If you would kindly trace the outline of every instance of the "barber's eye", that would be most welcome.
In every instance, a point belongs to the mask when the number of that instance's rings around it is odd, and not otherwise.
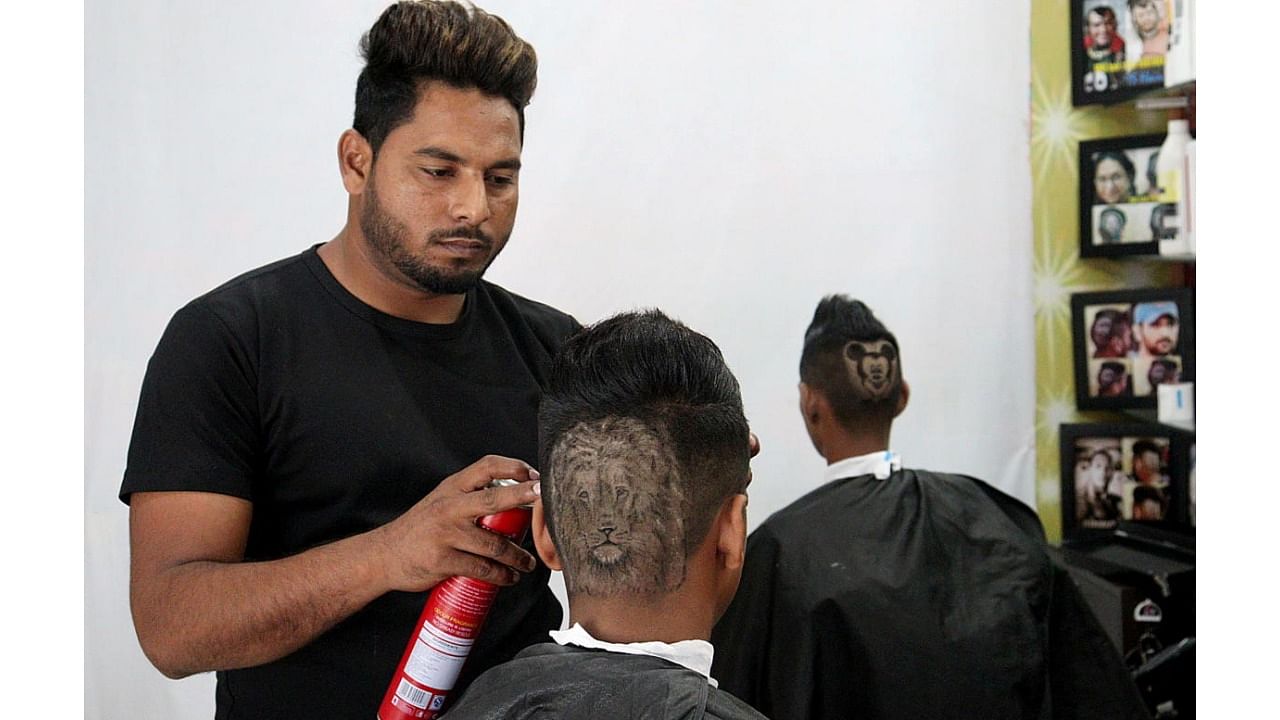
[[[585,502],[589,500],[590,496],[588,491],[584,489],[580,491],[577,495],[578,499]]]
[[[423,173],[435,178],[443,178],[452,175],[452,170],[448,168],[422,168]]]

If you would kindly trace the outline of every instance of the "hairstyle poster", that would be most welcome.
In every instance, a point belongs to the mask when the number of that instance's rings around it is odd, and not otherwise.
[[[1171,30],[1176,0],[1074,0],[1072,16],[1073,103],[1077,105],[1118,102],[1146,91],[1166,87],[1165,66],[1171,43]]]

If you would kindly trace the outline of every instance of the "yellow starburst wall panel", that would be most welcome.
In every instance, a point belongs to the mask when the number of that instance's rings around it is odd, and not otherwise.
[[[1032,78],[1031,89],[1031,135],[1034,299],[1036,371],[1037,508],[1050,540],[1057,543],[1061,538],[1058,426],[1065,422],[1099,422],[1124,419],[1123,414],[1077,411],[1075,405],[1070,317],[1070,294],[1091,290],[1180,285],[1180,267],[1147,259],[1080,259],[1079,254],[1077,149],[1081,140],[1165,132],[1167,117],[1162,111],[1138,111],[1133,103],[1073,108],[1071,99],[1070,0],[1032,0],[1031,25]]]

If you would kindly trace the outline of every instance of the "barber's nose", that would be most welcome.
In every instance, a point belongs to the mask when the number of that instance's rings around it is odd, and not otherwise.
[[[455,185],[449,210],[452,217],[457,222],[472,226],[477,226],[485,222],[491,215],[487,190],[483,176],[473,177],[461,175]]]

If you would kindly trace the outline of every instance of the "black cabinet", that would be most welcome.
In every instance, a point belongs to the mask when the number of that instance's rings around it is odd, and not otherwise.
[[[1118,534],[1070,543],[1053,551],[1054,559],[1065,567],[1080,588],[1085,599],[1133,674],[1155,718],[1194,718],[1195,658],[1195,560],[1193,551]]]

